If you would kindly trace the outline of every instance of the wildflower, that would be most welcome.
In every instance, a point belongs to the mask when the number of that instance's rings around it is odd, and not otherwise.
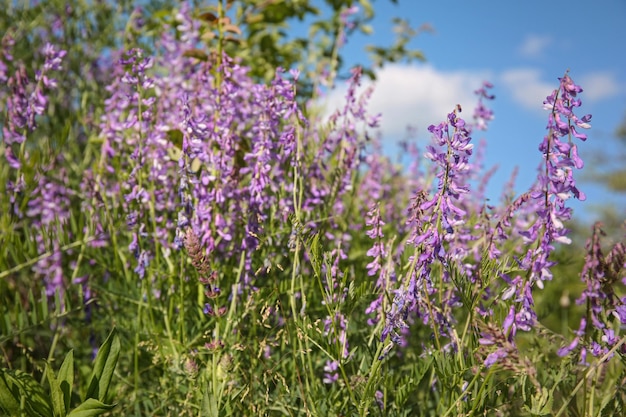
[[[135,271],[141,279],[143,279],[145,275],[145,270],[148,266],[150,262],[150,254],[149,252],[145,250],[141,250],[138,257],[137,261],[137,265],[134,269],[134,273]]]
[[[501,360],[502,359],[506,358],[508,356],[508,352],[504,348],[500,347],[493,352],[489,354],[486,358],[484,362],[485,367],[489,368],[490,367]]]
[[[218,339],[205,343],[204,347],[212,353],[218,352],[220,350],[225,346],[224,342],[221,340]]]
[[[197,271],[201,278],[208,277],[211,271],[211,268],[202,248],[198,237],[191,228],[188,228],[186,234],[184,241],[184,244],[192,264]]]
[[[384,409],[384,395],[382,391],[378,390],[377,390],[374,395],[375,396],[375,400],[380,410],[383,411]]]
[[[600,316],[603,312],[604,302],[608,296],[604,290],[603,286],[605,281],[604,258],[600,244],[601,238],[604,234],[601,228],[601,223],[596,222],[593,227],[592,237],[586,243],[587,253],[581,274],[581,278],[586,285],[579,299],[575,300],[577,304],[586,304],[594,327],[598,329],[602,329],[607,327]]]
[[[339,363],[336,361],[329,361],[327,360],[325,365],[323,369],[324,369],[324,375],[323,382],[326,384],[332,384],[338,381],[339,375],[338,371],[339,367]]]
[[[347,335],[347,321],[344,315],[338,312],[337,312],[333,318],[327,317],[324,321],[324,335],[328,337],[332,343],[334,343],[341,347],[341,354],[343,358],[347,358],[349,355]]]
[[[425,156],[432,161],[437,168],[436,176],[438,180],[437,191],[431,199],[425,191],[419,192],[412,202],[410,223],[413,228],[407,243],[414,246],[414,254],[408,259],[412,266],[402,285],[396,292],[393,304],[386,317],[386,323],[381,336],[381,342],[390,334],[394,343],[400,342],[401,338],[397,331],[407,327],[406,321],[410,313],[414,314],[432,327],[439,346],[439,337],[449,335],[451,324],[454,320],[451,311],[459,299],[452,293],[446,293],[443,303],[434,302],[433,296],[438,290],[434,283],[436,279],[449,280],[447,268],[450,257],[446,250],[446,237],[455,233],[455,229],[464,224],[467,212],[460,207],[459,202],[462,196],[470,191],[464,179],[473,147],[465,121],[458,116],[459,107],[449,114],[445,121],[437,125],[431,125],[428,130],[432,133],[433,144],[428,146]],[[440,277],[434,277],[431,273],[434,262],[442,265],[442,273]]]
[[[31,84],[25,67],[21,64],[13,75],[7,78],[7,85],[11,92],[6,101],[6,122],[2,126],[3,139],[6,145],[5,155],[11,167],[18,170],[21,166],[20,159],[26,156],[15,152],[12,148],[12,144],[22,144],[26,139],[26,134],[33,131],[37,128],[36,117],[45,114],[48,102],[47,93],[57,88],[57,80],[50,78],[51,72],[60,70],[63,57],[67,54],[65,50],[57,50],[51,43],[46,43],[41,51],[45,59],[43,66],[35,71],[35,85]],[[3,51],[6,57],[7,52]]]
[[[49,169],[50,175],[40,177],[28,203],[25,215],[31,222],[33,229],[38,231],[35,237],[39,254],[48,254],[33,265],[33,271],[44,280],[47,295],[52,296],[58,291],[63,292],[65,287],[63,268],[63,257],[61,249],[61,244],[58,239],[50,239],[49,236],[66,226],[70,218],[70,197],[74,193],[63,184],[67,182],[67,173],[65,169],[59,169],[55,171]]]
[[[626,298],[617,298],[614,287],[620,279],[620,272],[624,267],[624,246],[621,242],[616,244],[605,257],[601,247],[601,238],[604,234],[601,223],[597,222],[593,226],[593,232],[586,245],[587,253],[581,275],[581,279],[586,286],[576,303],[586,305],[587,315],[581,319],[579,330],[575,332],[575,337],[569,345],[559,349],[558,354],[563,357],[571,352],[581,344],[581,363],[586,364],[586,357],[587,349],[594,357],[604,356],[619,340],[615,332],[615,318],[619,323],[621,328],[625,321],[624,315]],[[587,328],[587,317],[589,317],[593,326]]]
[[[491,324],[481,328],[480,337],[478,341],[480,346],[479,351],[484,356],[483,364],[488,368],[498,363],[502,364],[506,366],[511,366],[519,360],[518,356],[516,352],[516,348],[504,331]]]
[[[574,108],[579,107],[581,103],[577,96],[583,90],[575,84],[567,74],[560,79],[560,85],[544,102],[545,107],[551,111],[547,128],[548,132],[539,148],[545,157],[535,184],[529,194],[517,200],[509,210],[509,214],[527,200],[536,214],[536,218],[529,228],[519,232],[528,248],[525,254],[518,261],[521,268],[530,272],[527,279],[517,281],[514,287],[515,301],[519,303],[518,311],[516,315],[516,323],[521,330],[529,330],[534,324],[536,317],[532,292],[533,287],[543,288],[544,281],[552,279],[551,267],[555,264],[549,258],[554,249],[554,244],[558,242],[567,244],[571,241],[567,236],[568,231],[564,226],[563,222],[571,218],[571,209],[564,204],[571,196],[584,201],[585,195],[577,189],[572,169],[582,167],[582,162],[577,156],[576,145],[572,143],[572,136],[585,141],[587,137],[577,132],[577,127],[587,128],[591,116],[587,115],[580,119],[574,113]]]
[[[384,244],[381,239],[383,238],[382,226],[385,224],[382,220],[380,214],[380,209],[378,206],[374,206],[368,213],[368,220],[366,221],[366,225],[372,228],[366,232],[367,236],[375,241],[373,247],[367,251],[367,255],[375,259],[366,266],[368,270],[368,275],[372,276],[376,274],[376,272],[380,270],[378,286],[382,285],[380,277],[383,275],[382,266],[382,262],[386,257],[387,255]]]
[[[486,107],[483,102],[483,99],[492,100],[496,97],[488,92],[489,89],[493,88],[492,84],[488,82],[484,82],[482,86],[474,92],[479,96],[479,101],[474,111],[474,127],[479,130],[486,130],[487,128],[488,122],[494,119],[494,115],[492,110]]]
[[[560,348],[556,353],[560,356],[565,356],[574,350],[578,346],[580,341],[585,335],[587,324],[586,319],[583,317],[580,322],[579,328],[576,332],[576,336],[568,346]]]
[[[509,285],[501,297],[514,300],[502,328],[508,333],[508,342],[514,345],[513,338],[517,330],[528,331],[535,325],[537,318],[534,308],[533,287],[543,288],[545,281],[552,279],[551,267],[556,263],[550,257],[556,243],[570,243],[564,223],[571,218],[571,209],[566,206],[566,201],[572,197],[582,200],[586,197],[577,187],[573,174],[573,168],[581,169],[583,165],[572,138],[586,140],[586,136],[578,132],[578,128],[584,129],[589,128],[590,114],[578,119],[574,112],[574,108],[579,107],[581,102],[577,95],[583,90],[566,74],[560,79],[560,85],[544,102],[545,108],[549,110],[547,133],[539,147],[544,157],[536,182],[531,190],[511,203],[495,227],[489,246],[490,257],[497,257],[500,251],[492,246],[497,241],[501,241],[508,236],[504,228],[510,226],[509,220],[517,210],[526,205],[526,209],[536,214],[529,227],[519,231],[525,245],[525,253],[516,259],[519,268],[528,272],[525,276],[520,275],[512,279],[505,275],[501,276]],[[559,355],[564,355],[577,348],[586,328],[586,321],[583,321],[575,339],[566,347],[559,349]],[[581,352],[581,362],[586,363],[587,348],[582,345]],[[497,360],[502,358],[494,353],[491,359]]]

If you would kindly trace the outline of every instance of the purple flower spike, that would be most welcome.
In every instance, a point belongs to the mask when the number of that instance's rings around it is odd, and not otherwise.
[[[572,210],[566,206],[566,201],[572,197],[585,200],[584,194],[577,189],[572,169],[584,166],[572,139],[578,137],[576,127],[589,128],[590,114],[580,119],[573,112],[581,103],[577,96],[583,90],[575,84],[567,74],[559,80],[561,85],[544,101],[544,107],[550,111],[547,133],[539,148],[543,155],[543,161],[535,184],[529,193],[523,195],[511,204],[500,223],[496,227],[495,239],[500,240],[505,236],[502,226],[507,225],[509,217],[525,203],[537,214],[529,227],[519,233],[523,238],[527,249],[524,255],[519,261],[519,266],[530,272],[528,279],[511,286],[507,292],[507,298],[511,297],[519,304],[514,326],[523,331],[529,331],[536,319],[532,291],[533,287],[543,288],[545,281],[552,279],[551,267],[556,263],[549,258],[556,243],[570,244],[564,222],[571,218]]]
[[[411,230],[407,244],[413,246],[414,253],[409,259],[411,267],[396,294],[392,305],[386,315],[386,323],[381,336],[381,342],[389,336],[394,344],[398,344],[402,339],[399,333],[408,328],[407,321],[410,315],[417,317],[425,324],[429,324],[438,338],[451,336],[451,327],[454,322],[452,310],[460,305],[458,295],[453,291],[446,291],[445,295],[435,296],[441,287],[437,281],[449,282],[450,278],[448,267],[451,260],[464,258],[461,253],[451,251],[448,242],[464,232],[463,227],[468,213],[464,208],[464,199],[469,191],[467,171],[470,167],[469,158],[473,152],[470,133],[471,127],[458,115],[461,111],[459,105],[453,112],[449,113],[445,121],[437,125],[431,125],[428,129],[432,135],[432,145],[428,146],[425,156],[433,162],[437,184],[436,191],[432,197],[425,191],[420,191],[414,199],[410,211],[409,223]],[[431,275],[432,266],[437,263],[442,266],[442,274]]]
[[[35,83],[30,79],[24,66],[20,65],[13,75],[9,76],[6,80],[6,86],[10,92],[6,100],[6,121],[2,127],[2,136],[6,146],[5,155],[11,168],[20,169],[19,159],[26,156],[19,153],[16,147],[12,149],[12,144],[21,144],[27,139],[26,134],[33,131],[37,128],[36,116],[42,116],[46,112],[48,101],[47,94],[57,88],[57,82],[53,78],[49,78],[52,72],[61,70],[61,64],[66,51],[56,49],[52,44],[48,43],[40,50],[45,59],[43,66],[35,71]],[[6,74],[0,74],[0,78],[6,78]],[[3,55],[7,56],[7,51],[3,51]],[[3,72],[1,67],[0,72]]]

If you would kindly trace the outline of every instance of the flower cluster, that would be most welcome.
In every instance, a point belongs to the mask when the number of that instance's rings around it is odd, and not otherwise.
[[[67,54],[65,50],[57,50],[53,45],[47,43],[41,52],[45,59],[42,68],[35,71],[35,86],[30,83],[27,70],[23,65],[19,65],[15,73],[6,80],[7,85],[11,91],[6,103],[6,110],[7,114],[6,123],[3,127],[3,136],[6,147],[5,156],[13,168],[18,169],[21,164],[12,151],[12,144],[22,144],[26,139],[26,134],[35,130],[37,126],[36,117],[43,115],[47,107],[48,100],[46,93],[57,88],[56,80],[50,77],[51,72],[60,70],[63,57]],[[5,50],[5,57],[10,56]]]
[[[548,258],[553,249],[552,244],[556,242],[568,244],[570,240],[567,236],[568,231],[564,226],[563,222],[570,219],[572,211],[565,204],[569,198],[574,197],[580,200],[586,200],[585,195],[577,189],[572,168],[581,169],[584,164],[578,154],[577,145],[571,141],[573,137],[585,141],[587,136],[578,132],[576,128],[589,129],[590,114],[579,119],[574,113],[574,109],[582,104],[577,96],[583,89],[576,85],[566,73],[560,80],[560,86],[544,102],[545,108],[549,110],[548,132],[539,148],[544,157],[544,162],[538,176],[536,185],[532,191],[531,197],[536,200],[538,219],[533,226],[523,233],[527,243],[538,242],[538,248],[527,253],[526,260],[531,272],[529,279],[530,283],[536,283],[540,289],[544,281],[552,278],[548,268],[552,265]]]
[[[47,42],[39,52],[44,61],[42,67],[34,70],[34,84],[29,75],[31,68],[26,68],[22,62],[16,62],[10,53],[14,42],[8,33],[2,44],[2,57],[16,68],[13,74],[9,74],[9,66],[3,62],[0,68],[0,77],[8,89],[1,94],[4,98],[2,108],[6,113],[6,118],[2,120],[2,137],[4,144],[4,155],[10,168],[14,170],[14,180],[9,180],[6,185],[13,214],[17,217],[24,218],[31,223],[35,242],[40,259],[34,264],[33,269],[37,278],[41,278],[45,284],[46,293],[51,296],[64,290],[63,271],[63,263],[60,240],[51,236],[66,235],[63,231],[70,217],[69,208],[72,191],[66,187],[67,181],[67,171],[61,167],[64,161],[61,156],[45,162],[27,183],[23,172],[24,164],[33,165],[30,161],[30,150],[33,146],[29,137],[37,128],[37,118],[46,114],[48,103],[48,94],[57,88],[57,82],[52,76],[54,72],[60,71],[66,51],[60,50]]]
[[[428,130],[432,133],[434,144],[427,147],[426,157],[438,167],[436,174],[437,182],[436,192],[430,199],[425,191],[420,192],[413,201],[409,220],[412,230],[407,243],[414,247],[414,253],[409,258],[409,271],[400,288],[396,290],[393,304],[386,317],[386,324],[381,336],[382,342],[391,334],[392,343],[402,343],[398,331],[408,328],[407,320],[410,314],[416,315],[424,324],[429,323],[434,330],[437,344],[441,348],[440,337],[450,335],[450,327],[454,320],[452,316],[452,308],[458,305],[457,295],[447,290],[445,294],[440,294],[439,300],[444,300],[442,304],[434,302],[434,295],[443,290],[441,283],[450,281],[448,265],[451,258],[446,249],[446,242],[465,221],[467,212],[460,207],[461,196],[469,192],[465,177],[473,147],[469,133],[464,120],[457,115],[462,110],[458,108],[448,115],[447,120],[437,125],[431,125]],[[441,275],[437,276],[431,273],[436,263],[441,266]]]
[[[41,277],[45,283],[46,292],[48,296],[53,296],[57,291],[63,293],[65,288],[61,243],[59,239],[50,239],[51,236],[58,236],[63,228],[67,227],[70,217],[70,198],[73,192],[65,186],[67,179],[67,173],[65,169],[59,169],[55,179],[51,176],[43,176],[33,191],[25,215],[31,222],[37,232],[35,236],[39,254],[46,255],[34,265],[33,269],[37,277]]]
[[[493,246],[495,241],[501,241],[509,236],[505,229],[514,212],[525,206],[525,211],[533,213],[534,217],[528,216],[528,226],[522,228],[525,223],[516,224],[514,229],[522,238],[523,250],[516,260],[518,268],[525,272],[512,277],[507,274],[501,275],[507,286],[502,295],[502,300],[513,300],[505,321],[506,333],[512,342],[517,330],[528,331],[538,322],[534,306],[533,287],[543,289],[545,281],[553,279],[551,269],[556,263],[550,257],[556,243],[570,244],[564,222],[571,218],[572,210],[565,204],[571,196],[584,201],[585,196],[576,186],[573,170],[583,168],[583,162],[580,158],[573,137],[586,141],[586,136],[577,130],[590,128],[591,114],[578,119],[573,110],[582,104],[577,95],[583,91],[566,73],[560,80],[559,88],[549,95],[544,102],[544,107],[550,111],[547,127],[548,131],[539,148],[544,160],[540,168],[536,183],[530,191],[517,198],[502,215],[494,230],[489,248],[490,257],[496,257],[501,252]]]
[[[580,279],[585,283],[585,289],[575,303],[586,306],[586,316],[582,317],[579,328],[575,333],[575,337],[568,345],[557,350],[560,357],[576,351],[580,354],[580,363],[588,365],[587,358],[588,352],[597,357],[609,354],[610,349],[618,342],[618,329],[626,324],[626,297],[619,298],[616,290],[619,283],[626,284],[626,280],[623,276],[623,272],[626,268],[626,246],[620,242],[615,245],[608,254],[604,255],[601,245],[601,239],[604,234],[601,223],[597,221],[593,227],[592,235],[586,245],[587,253]]]
[[[186,396],[183,406],[206,402],[196,394],[217,393],[217,407],[241,414],[238,399],[262,414],[262,403],[248,398],[263,390],[266,398],[292,388],[332,393],[316,410],[322,413],[337,404],[365,416],[374,406],[393,414],[394,402],[417,392],[415,403],[432,404],[441,413],[465,415],[500,408],[521,387],[534,413],[548,414],[549,403],[575,400],[555,389],[572,388],[570,374],[563,384],[535,364],[544,359],[568,369],[594,364],[584,379],[601,366],[608,371],[595,380],[614,378],[605,361],[626,352],[625,243],[607,244],[600,224],[593,225],[580,278],[582,291],[574,306],[563,296],[561,328],[582,315],[567,336],[540,315],[547,303],[552,313],[551,291],[538,295],[539,290],[559,279],[557,246],[569,243],[570,198],[586,199],[573,174],[583,166],[576,139],[584,140],[592,116],[578,117],[582,90],[566,73],[544,103],[548,112],[547,132],[539,148],[542,158],[536,183],[516,195],[514,171],[497,204],[487,198],[487,186],[499,167],[486,167],[486,142],[473,140],[493,123],[492,84],[485,82],[476,91],[478,105],[467,118],[459,105],[428,129],[432,141],[421,150],[417,142],[403,141],[398,162],[385,155],[387,148],[377,129],[381,117],[366,110],[374,88],[360,89],[363,70],[352,68],[343,105],[325,118],[310,101],[305,111],[296,90],[301,72],[276,68],[272,79],[242,65],[247,56],[228,54],[240,31],[221,10],[197,13],[184,2],[142,48],[107,51],[80,82],[97,85],[97,101],[80,107],[66,90],[74,74],[61,73],[67,48],[48,44],[32,54],[42,62],[30,68],[12,57],[13,37],[8,31],[0,46],[0,151],[7,162],[0,189],[9,197],[0,201],[0,241],[20,247],[1,259],[0,284],[4,304],[13,307],[20,323],[6,355],[27,352],[44,304],[85,305],[42,316],[73,325],[77,315],[94,325],[79,334],[97,338],[103,324],[99,310],[108,309],[135,331],[133,354],[119,362],[137,375],[156,375],[169,385],[190,376],[199,390],[170,389],[162,395]],[[336,47],[368,17],[352,7],[335,11]],[[147,29],[148,17],[139,6],[131,13],[125,46]],[[62,19],[73,12],[69,5],[41,33],[67,41]],[[304,392],[293,392],[280,407],[297,410],[314,403]],[[490,388],[510,383],[509,373],[525,376],[506,395]],[[68,113],[69,140],[51,138]],[[334,57],[330,59],[328,80],[316,80],[316,88],[337,76]],[[41,293],[42,302],[31,315],[27,310]],[[535,335],[538,348],[519,349]],[[207,370],[214,378],[201,378],[200,370]],[[168,383],[167,371],[179,375]],[[76,72],[75,59],[66,66]]]
[[[14,62],[11,52],[13,40],[9,34],[6,39],[3,39],[2,54],[6,61],[13,64],[16,68],[12,75],[8,74],[8,65],[2,61],[0,68],[0,78],[6,83],[7,91],[0,96],[4,98],[5,104],[1,106],[6,115],[2,120],[2,138],[4,145],[4,156],[12,169],[16,170],[15,179],[7,182],[6,187],[13,213],[20,218],[23,214],[19,206],[17,195],[24,190],[26,186],[22,171],[22,166],[24,162],[29,160],[29,151],[26,143],[28,135],[37,129],[37,117],[45,114],[48,102],[47,94],[57,88],[57,81],[51,77],[52,72],[60,70],[62,61],[67,51],[57,49],[48,42],[40,52],[44,59],[43,67],[35,70],[35,83],[30,82],[29,71],[21,62]]]

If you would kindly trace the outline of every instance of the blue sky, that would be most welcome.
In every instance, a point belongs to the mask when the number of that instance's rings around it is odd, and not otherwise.
[[[473,92],[485,79],[493,83],[496,100],[491,103],[496,116],[489,131],[474,138],[477,143],[481,136],[487,140],[487,168],[498,163],[500,168],[489,189],[490,198],[497,199],[514,166],[520,169],[516,189],[523,192],[533,181],[541,156],[536,149],[545,134],[548,113],[542,109],[542,101],[558,84],[558,78],[568,69],[575,82],[583,87],[583,105],[578,114],[594,114],[586,143],[579,143],[580,152],[587,165],[584,170],[605,168],[610,159],[591,160],[594,154],[604,151],[617,161],[617,154],[626,152],[612,136],[626,113],[626,54],[621,44],[626,40],[626,0],[605,0],[594,3],[578,0],[527,0],[518,2],[498,1],[435,1],[399,0],[397,6],[386,0],[377,0],[372,3],[376,12],[373,36],[351,38],[343,50],[348,65],[367,60],[364,44],[391,45],[393,38],[391,19],[395,16],[407,17],[414,28],[426,23],[433,27],[434,32],[421,34],[409,45],[422,51],[427,59],[427,63],[397,64],[387,66],[379,73],[377,87],[371,103],[371,110],[383,113],[383,136],[386,150],[396,155],[394,143],[402,138],[407,124],[415,125],[422,133],[430,124],[439,123],[457,102],[463,105],[466,117],[471,117],[474,102]],[[583,174],[579,173],[579,186],[588,196],[586,203],[571,203],[578,219],[593,220],[593,205],[610,203],[619,208],[626,217],[626,198],[617,196],[594,183],[582,181]],[[345,89],[341,86],[328,99],[336,102]],[[420,139],[425,143],[428,137],[423,133]]]

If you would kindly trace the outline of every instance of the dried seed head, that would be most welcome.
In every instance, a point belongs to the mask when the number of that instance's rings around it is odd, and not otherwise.
[[[203,278],[210,274],[211,270],[209,263],[206,258],[198,237],[191,228],[188,228],[185,234],[184,245],[194,267]]]

